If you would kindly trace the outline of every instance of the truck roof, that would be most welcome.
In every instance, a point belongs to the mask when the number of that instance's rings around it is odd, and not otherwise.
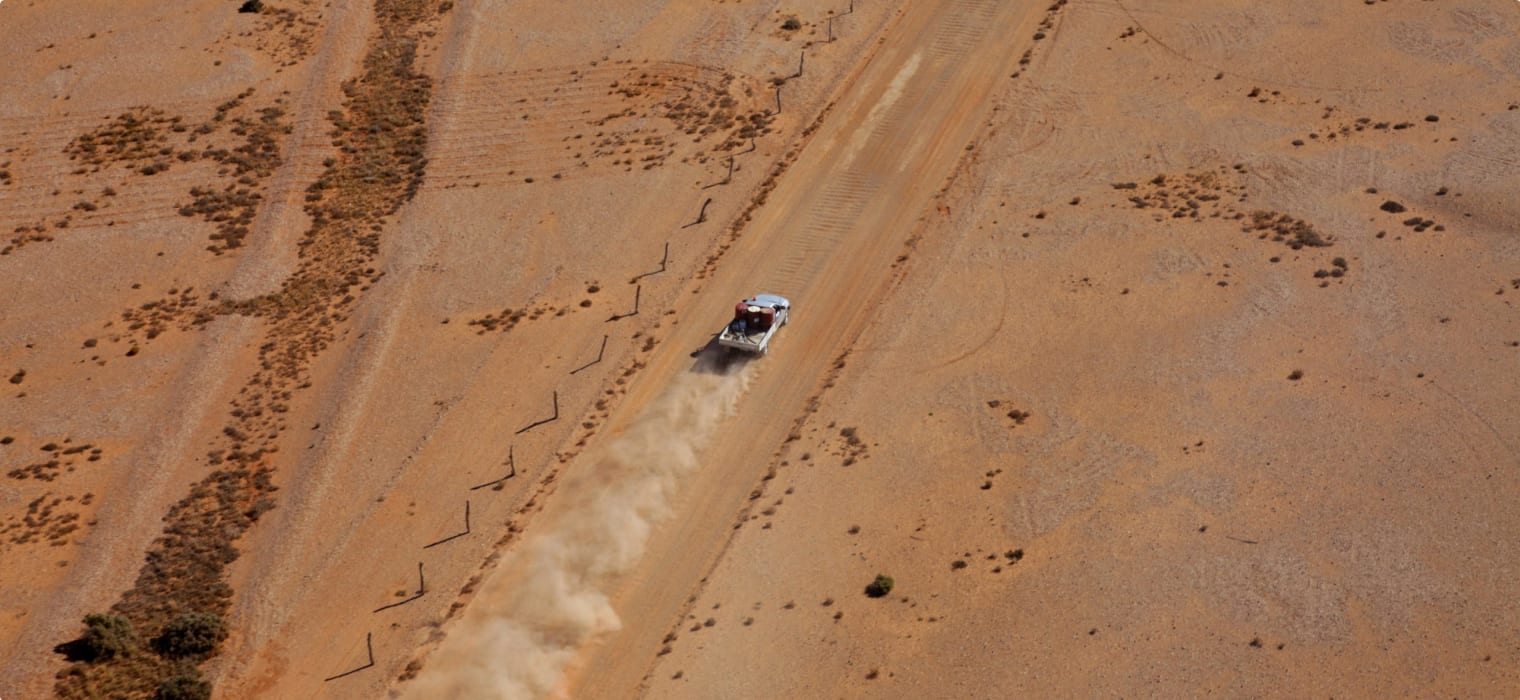
[[[790,304],[789,300],[778,295],[770,294],[758,294],[744,301],[748,304],[770,307],[779,305],[784,308],[789,308]]]

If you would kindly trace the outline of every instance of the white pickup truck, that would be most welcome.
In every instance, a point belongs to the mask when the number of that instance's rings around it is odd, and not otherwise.
[[[728,323],[718,335],[718,344],[726,348],[762,355],[767,353],[769,343],[779,328],[787,324],[789,318],[790,302],[784,297],[768,294],[759,294],[737,303],[733,320]]]

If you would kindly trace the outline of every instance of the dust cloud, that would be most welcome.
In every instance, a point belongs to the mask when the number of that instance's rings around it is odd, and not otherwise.
[[[554,692],[579,649],[587,642],[621,627],[605,591],[612,578],[629,570],[643,552],[653,526],[666,515],[683,478],[699,466],[697,454],[710,439],[717,423],[731,413],[753,370],[750,365],[683,373],[632,425],[605,448],[596,459],[571,469],[543,512],[528,529],[525,541],[504,558],[406,693],[408,698],[541,698]]]

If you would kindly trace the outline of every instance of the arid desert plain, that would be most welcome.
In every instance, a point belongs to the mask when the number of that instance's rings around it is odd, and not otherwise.
[[[1510,0],[189,0],[0,4],[0,650],[0,698],[36,698],[1262,698],[1520,698],[1520,4]],[[762,356],[719,347],[713,338],[754,293],[783,295],[793,306]]]

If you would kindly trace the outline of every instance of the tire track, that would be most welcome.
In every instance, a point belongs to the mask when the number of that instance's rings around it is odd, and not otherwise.
[[[834,174],[806,210],[806,221],[776,247],[786,251],[784,258],[761,278],[762,287],[806,299],[823,270],[879,192],[880,167],[877,163],[849,156],[844,167]],[[1000,7],[995,0],[956,0],[923,49],[924,60],[910,59],[911,72],[923,71],[930,79],[908,82],[898,95],[886,95],[891,104],[872,121],[866,146],[877,152],[895,152],[909,147],[919,131],[904,128],[904,124],[923,111],[954,76],[953,65],[965,59],[973,47],[986,38],[991,21]]]

